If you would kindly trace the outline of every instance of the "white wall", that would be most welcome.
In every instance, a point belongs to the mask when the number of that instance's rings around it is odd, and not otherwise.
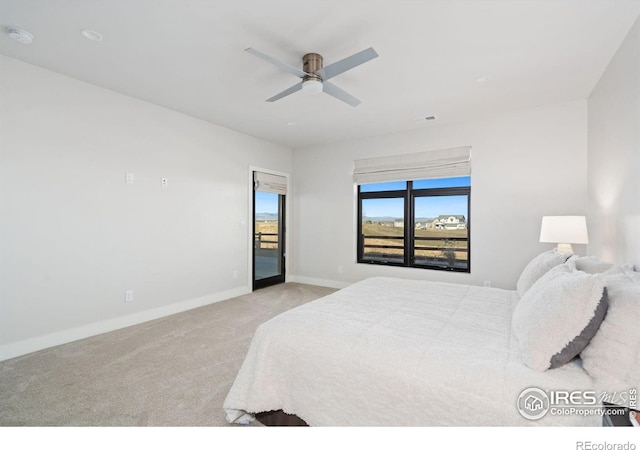
[[[620,263],[633,263],[640,266],[640,56],[640,19],[638,19],[594,89],[588,101],[588,173],[589,211],[588,222],[590,238],[589,252],[604,259]]]
[[[14,60],[0,55],[0,256],[0,355],[2,359],[241,294],[250,291],[248,264],[249,227],[240,227],[240,219],[248,220],[249,165],[285,172],[291,172],[291,150]],[[124,297],[126,289],[134,290],[134,302],[125,303]],[[127,171],[135,175],[135,184],[124,184]],[[161,188],[161,177],[168,177],[168,188]],[[238,280],[232,277],[233,269],[239,272]]]
[[[298,150],[293,153],[295,232],[291,265],[296,280],[339,286],[371,276],[391,276],[479,284],[488,279],[497,287],[514,288],[518,276],[528,261],[542,251],[553,248],[552,244],[538,243],[542,215],[584,215],[586,211],[586,124],[587,118],[586,101],[576,101],[563,104],[506,114],[469,123],[426,127],[415,131]],[[356,264],[355,236],[356,204],[352,173],[354,159],[463,146],[472,145],[471,242],[471,274]],[[584,253],[586,246],[574,246],[575,252]]]

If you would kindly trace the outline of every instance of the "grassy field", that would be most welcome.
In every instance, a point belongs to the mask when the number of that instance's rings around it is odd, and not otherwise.
[[[278,221],[260,221],[255,224],[255,233],[278,234]],[[277,248],[277,244],[274,242],[278,240],[278,236],[263,236],[261,239],[262,242],[261,247],[263,249],[272,248]],[[268,243],[266,242],[273,241],[273,244]]]
[[[467,249],[468,241],[447,241],[451,238],[467,238],[467,230],[439,230],[430,229],[426,230],[415,230],[415,236],[421,238],[431,238],[417,240],[416,247],[435,247],[439,249],[416,249],[415,256],[419,258],[454,258],[459,261],[466,261],[468,257]],[[404,228],[387,226],[376,224],[363,224],[363,232],[365,236],[365,257],[383,253],[389,255],[403,255],[404,251],[402,240],[404,236]],[[278,221],[260,221],[255,224],[257,233],[274,234],[278,232]],[[268,243],[268,241],[277,241],[277,236],[262,236],[261,249],[272,249],[277,248],[277,243]],[[371,248],[372,245],[380,245],[393,246],[398,248]],[[376,239],[376,236],[396,237],[399,239]]]
[[[416,247],[438,247],[438,250],[430,249],[416,249],[415,256],[418,257],[439,258],[452,257],[455,255],[455,259],[462,261],[466,261],[468,256],[467,252],[457,250],[468,249],[468,241],[447,241],[451,238],[467,238],[467,230],[442,230],[428,229],[426,230],[415,230],[415,234],[416,238],[433,238],[431,239],[419,239],[416,243]],[[365,257],[369,254],[383,253],[394,255],[402,255],[404,251],[402,243],[402,239],[404,235],[404,228],[365,223],[363,226],[363,233],[365,236]],[[374,248],[366,247],[373,245],[384,245],[398,247],[397,249],[391,248]],[[398,237],[398,239],[375,239],[376,236],[388,236]]]

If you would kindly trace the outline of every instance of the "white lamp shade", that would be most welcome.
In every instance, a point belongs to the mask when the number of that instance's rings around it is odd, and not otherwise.
[[[540,242],[547,243],[587,244],[589,243],[585,216],[543,216],[540,235]]]

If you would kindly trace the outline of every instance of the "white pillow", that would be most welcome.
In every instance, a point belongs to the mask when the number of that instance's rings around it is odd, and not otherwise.
[[[607,311],[607,299],[604,276],[588,274],[573,270],[567,265],[563,264],[555,267],[542,276],[525,294],[515,308],[512,320],[512,331],[516,340],[524,362],[528,367],[541,372],[551,368],[555,368],[567,363],[584,349],[595,334]]]
[[[614,264],[607,262],[601,260],[595,257],[591,256],[572,258],[567,262],[573,265],[576,269],[590,274],[603,273],[613,268]]]
[[[621,272],[607,277],[606,281],[609,298],[609,309],[607,315],[600,328],[589,344],[581,353],[584,368],[607,392],[628,390],[630,388],[640,388],[640,274],[627,267],[623,266]]]
[[[558,265],[565,263],[571,256],[571,254],[561,254],[554,249],[540,254],[530,261],[521,274],[517,282],[517,290],[521,298],[533,284],[552,268]]]

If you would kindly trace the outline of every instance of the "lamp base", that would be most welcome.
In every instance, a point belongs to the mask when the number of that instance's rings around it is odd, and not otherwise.
[[[573,254],[573,252],[572,245],[568,243],[559,243],[557,247],[557,251],[562,254]]]

